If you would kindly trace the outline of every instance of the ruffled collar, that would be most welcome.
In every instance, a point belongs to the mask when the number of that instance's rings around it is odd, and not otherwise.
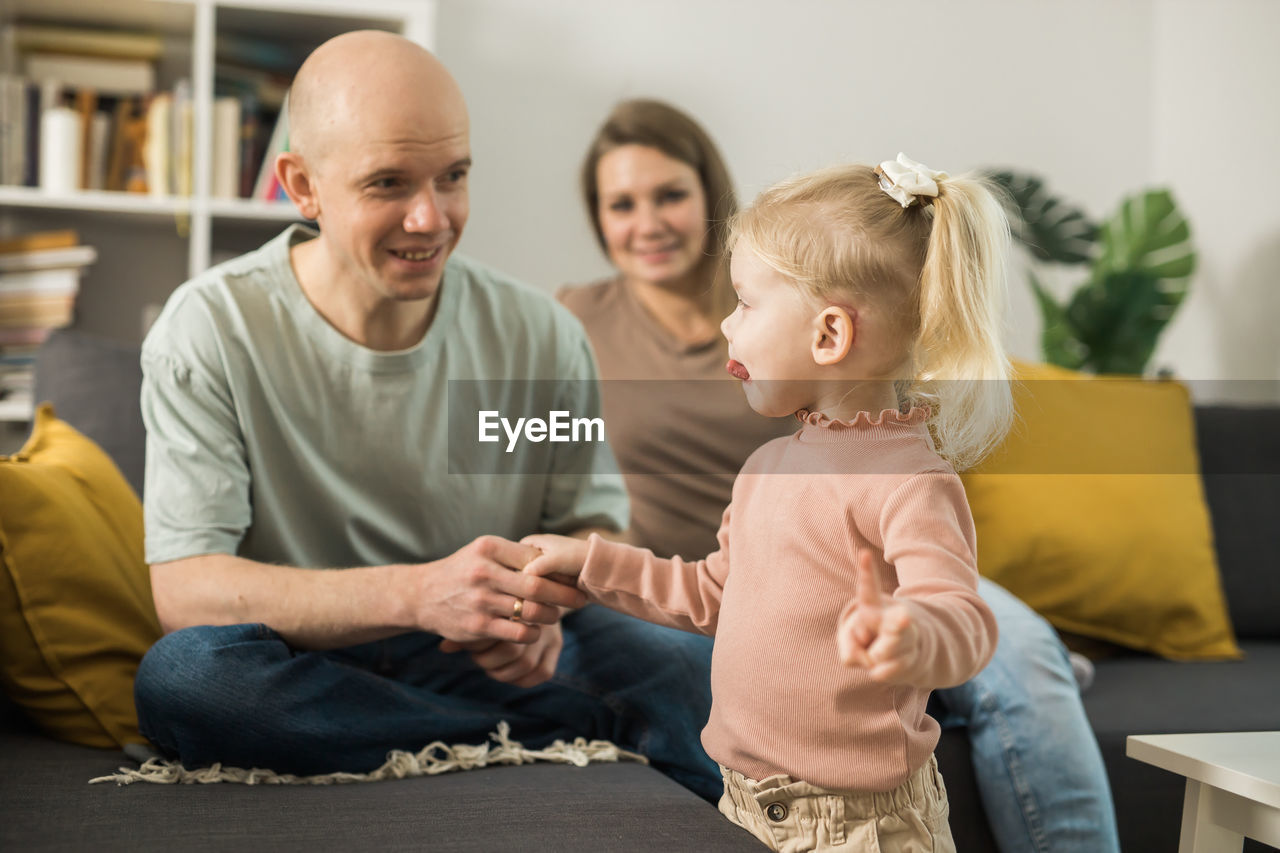
[[[930,407],[914,406],[905,413],[895,409],[884,409],[874,419],[869,411],[859,411],[850,421],[833,418],[823,413],[802,409],[795,413],[795,417],[805,426],[836,431],[851,430],[863,430],[891,426],[914,426],[926,423],[931,413]]]

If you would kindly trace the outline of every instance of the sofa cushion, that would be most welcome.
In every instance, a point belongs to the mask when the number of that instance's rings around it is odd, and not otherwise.
[[[1280,510],[1280,407],[1247,408],[1224,406],[1198,407],[1196,419],[1204,486],[1211,513],[1219,564],[1235,631],[1239,637],[1280,639],[1280,585],[1275,576],[1280,564],[1275,548],[1277,515]]]
[[[52,402],[62,419],[93,440],[112,458],[136,493],[141,495],[143,486],[145,433],[139,406],[141,382],[140,348],[92,336],[70,329],[56,330],[36,354],[34,399]]]
[[[1131,655],[1098,663],[1094,683],[1084,695],[1086,709],[1099,739],[1121,740],[1129,734],[1156,734],[1213,731],[1275,730],[1280,698],[1280,643],[1256,640],[1240,642],[1245,655],[1241,660],[1208,662],[1173,662],[1142,655]]]
[[[1217,571],[1210,522],[1200,479],[1189,393],[1180,383],[1123,378],[1091,378],[1053,367],[1021,365],[1015,392],[1017,422],[1001,446],[977,468],[965,474],[965,485],[977,528],[980,571],[1027,602],[1060,630],[1177,659],[1222,659],[1238,656]]]
[[[59,738],[91,746],[108,747],[143,741],[138,731],[132,686],[140,658],[161,635],[151,596],[148,568],[143,560],[143,526],[141,504],[110,459],[91,441],[55,417],[51,406],[39,408],[31,437],[15,456],[0,458],[0,676],[5,691],[42,729]]]

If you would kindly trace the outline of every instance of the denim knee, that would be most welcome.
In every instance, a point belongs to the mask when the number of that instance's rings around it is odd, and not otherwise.
[[[996,651],[989,668],[996,668],[1004,672],[1009,680],[1017,684],[1033,684],[1040,683],[1067,686],[1074,691],[1076,687],[1066,650],[1055,630],[1047,621],[1014,595],[1001,587],[985,579],[980,583],[979,591],[995,616],[1000,636]]]
[[[200,698],[244,677],[244,669],[230,657],[218,653],[234,643],[264,639],[273,633],[263,625],[234,625],[230,626],[194,626],[165,635],[153,645],[141,661],[135,679],[134,694],[141,732],[159,746],[170,747],[164,731],[168,726],[167,716],[179,706],[211,708],[212,704]]]
[[[971,725],[997,710],[1007,713],[1050,713],[1055,702],[1065,700],[1079,702],[1078,690],[1065,648],[1052,626],[1013,594],[983,578],[979,585],[979,592],[995,616],[999,632],[999,639],[993,658],[983,670],[963,685],[936,691],[933,698],[944,710],[942,721],[944,725],[967,723]]]

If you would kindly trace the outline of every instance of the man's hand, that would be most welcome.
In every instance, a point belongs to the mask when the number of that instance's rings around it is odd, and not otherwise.
[[[883,683],[904,682],[917,664],[919,649],[918,632],[909,609],[901,602],[889,596],[882,595],[870,552],[862,549],[857,564],[857,584],[856,597],[846,608],[837,625],[837,642],[840,661],[847,666],[866,669],[871,680]]]
[[[494,536],[482,536],[453,554],[440,560],[409,568],[414,579],[410,604],[418,627],[459,643],[479,641],[533,644],[544,633],[560,633],[542,630],[539,626],[556,626],[561,614],[560,607],[577,608],[586,604],[586,597],[575,588],[521,571],[539,552],[535,548]],[[554,647],[559,654],[559,639]]]
[[[577,538],[546,534],[536,534],[522,538],[521,544],[535,548],[541,554],[525,564],[525,573],[541,577],[558,576],[565,584],[575,584],[583,568],[589,548],[589,543]]]
[[[447,640],[441,642],[440,649],[446,652],[467,651],[475,664],[485,670],[488,676],[498,681],[521,687],[532,687],[551,679],[563,646],[563,637],[560,624],[544,627],[535,642],[526,644],[483,640],[462,644]]]

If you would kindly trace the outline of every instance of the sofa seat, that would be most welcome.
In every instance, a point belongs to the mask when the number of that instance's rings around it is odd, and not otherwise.
[[[232,850],[312,851],[316,850],[443,851],[555,850],[560,851],[761,851],[754,837],[725,820],[715,808],[648,766],[633,763],[593,764],[583,768],[546,764],[489,768],[407,780],[332,786],[160,785],[142,783],[88,785],[88,780],[134,764],[121,753],[56,742],[38,733],[10,705],[0,715],[0,801],[0,851],[143,850],[221,851]]]

